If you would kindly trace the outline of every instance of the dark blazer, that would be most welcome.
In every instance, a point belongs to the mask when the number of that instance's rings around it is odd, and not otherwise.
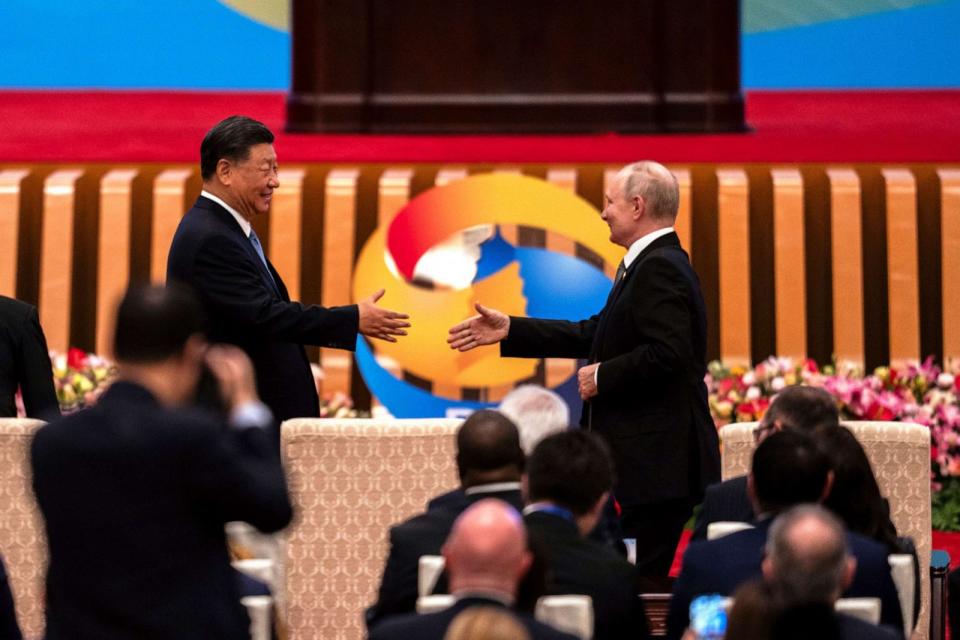
[[[180,638],[185,639],[249,639],[249,619],[239,599],[238,579],[230,564],[224,529],[226,521],[245,521],[268,533],[286,527],[292,516],[285,477],[269,426],[225,427],[202,414],[166,409],[143,387],[121,381],[112,385],[95,406],[39,428],[31,445],[33,488],[46,525],[49,553],[47,580],[46,639],[100,640]]]
[[[5,567],[1,556],[0,559],[0,640],[22,640],[22,636],[17,621],[12,593],[8,582]]]
[[[848,615],[838,614],[837,616],[842,640],[902,640],[903,635],[898,633],[884,625],[875,625]]]
[[[762,578],[761,565],[766,540],[771,521],[767,519],[757,523],[755,528],[735,533],[715,540],[692,543],[684,554],[681,572],[674,585],[667,621],[667,638],[679,639],[688,625],[690,603],[696,595],[716,593],[727,596],[732,595],[739,586],[749,580]],[[857,568],[853,583],[842,597],[878,597],[881,601],[881,622],[896,629],[903,629],[902,614],[887,560],[888,551],[883,545],[856,534],[847,533],[849,550],[857,560]]]
[[[615,491],[618,502],[625,507],[690,497],[699,498],[706,486],[721,479],[718,436],[709,411],[704,381],[706,356],[706,315],[698,280],[674,232],[657,239],[639,255],[612,290],[601,313],[579,322],[511,317],[509,336],[501,344],[501,356],[583,358],[600,363],[597,394],[582,410],[581,425],[601,433],[610,443],[617,470],[618,484]]]
[[[536,542],[539,552],[543,554],[547,573],[547,594],[554,595],[583,594],[592,597],[594,613],[594,640],[628,639],[637,640],[648,637],[648,628],[645,612],[640,598],[635,567],[609,548],[580,536],[576,524],[560,516],[543,512],[534,512],[524,517],[529,537]]]
[[[418,595],[419,557],[426,555],[439,555],[456,519],[468,506],[483,498],[499,498],[518,509],[522,509],[522,499],[519,490],[478,494],[466,497],[465,501],[428,511],[391,528],[389,532],[389,548],[376,603],[366,611],[367,626],[371,628],[387,617],[414,612]]]
[[[48,420],[59,416],[59,407],[54,389],[52,369],[45,338],[39,322],[36,308],[26,303],[0,295],[0,417],[16,417],[15,393],[20,386],[27,416]]]
[[[691,541],[706,540],[708,525],[715,522],[750,522],[754,520],[754,514],[747,490],[747,475],[741,475],[707,487],[703,502],[697,514]]]
[[[495,600],[476,597],[462,599],[446,610],[430,614],[421,615],[411,614],[398,617],[388,620],[371,630],[368,636],[370,640],[441,640],[456,616],[468,608],[481,606],[505,609],[503,604]],[[533,640],[574,640],[574,636],[562,632],[537,621],[531,616],[513,611],[514,616],[525,626]]]
[[[357,305],[328,308],[291,302],[283,281],[271,264],[267,270],[237,222],[221,205],[201,196],[180,222],[169,251],[166,280],[187,283],[199,294],[208,315],[210,340],[239,345],[250,357],[255,367],[259,394],[280,422],[293,417],[318,417],[319,402],[313,377],[303,344],[353,350],[356,343],[359,317]]]

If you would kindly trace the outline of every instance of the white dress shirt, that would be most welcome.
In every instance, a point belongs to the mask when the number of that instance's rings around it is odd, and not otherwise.
[[[252,228],[251,222],[244,217],[224,201],[220,198],[212,194],[205,190],[201,190],[200,196],[209,199],[225,208],[234,218],[240,226],[247,238],[249,238]]]

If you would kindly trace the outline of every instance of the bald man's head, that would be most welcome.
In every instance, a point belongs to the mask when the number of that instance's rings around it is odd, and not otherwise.
[[[519,481],[524,466],[524,454],[521,448],[518,430],[512,421],[499,412],[491,410],[481,410],[470,415],[461,426],[457,433],[457,464],[462,486],[466,488],[477,485],[496,482]]]
[[[514,508],[502,501],[492,498],[478,501],[459,516],[443,549],[451,592],[480,589],[497,591],[515,597],[517,584],[530,566],[531,556],[527,549],[526,532],[521,516]]]

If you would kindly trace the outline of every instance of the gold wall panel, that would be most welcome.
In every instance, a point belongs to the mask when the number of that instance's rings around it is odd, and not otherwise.
[[[720,354],[723,360],[730,365],[751,365],[751,326],[750,285],[751,281],[750,260],[749,190],[746,172],[740,169],[721,169],[716,172],[718,183],[718,235],[720,314],[719,324]]]
[[[960,169],[943,169],[937,172],[941,185],[941,242],[942,306],[943,349],[944,362],[960,360],[960,297]]]
[[[861,367],[865,364],[862,247],[861,224],[861,184],[856,172],[849,168],[832,168],[827,170],[830,192],[831,240],[833,329],[834,354],[838,362],[849,362]]]
[[[917,224],[917,194],[915,178],[908,169],[883,169],[882,173],[885,185],[887,221],[887,266],[890,360],[891,365],[897,366],[920,357],[919,272]]]
[[[302,296],[301,281],[301,261],[303,202],[303,185],[305,169],[287,169],[280,171],[278,177],[281,186],[274,193],[268,220],[269,226],[268,257],[287,287],[291,300],[300,300]]]
[[[112,347],[112,320],[116,305],[130,281],[130,273],[133,181],[138,174],[138,169],[115,169],[104,175],[100,182],[100,218],[98,244],[98,262],[96,320],[96,352],[109,355]]]
[[[74,233],[76,213],[77,182],[84,172],[79,169],[56,170],[44,182],[39,301],[39,317],[50,349],[65,352],[70,345],[71,314],[74,295],[72,290]]]
[[[807,333],[806,312],[807,306],[806,285],[803,180],[798,169],[773,169],[772,173],[774,208],[774,258],[776,350],[779,355],[803,359],[807,356]]]
[[[16,298],[17,270],[19,251],[19,223],[21,204],[21,188],[23,180],[30,172],[25,169],[8,169],[0,171],[0,295]]]
[[[151,239],[151,280],[155,283],[165,282],[167,257],[171,243],[177,227],[186,210],[187,205],[186,198],[187,181],[193,173],[192,169],[179,168],[165,170],[158,175],[154,182],[153,201],[153,217]]]

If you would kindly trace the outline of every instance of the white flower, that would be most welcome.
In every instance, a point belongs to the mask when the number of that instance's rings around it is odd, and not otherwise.
[[[744,385],[749,386],[753,385],[755,382],[755,376],[753,371],[748,371],[742,376],[741,380]]]
[[[751,401],[759,399],[761,396],[761,392],[759,388],[755,386],[751,386],[747,391],[745,396],[746,400]]]
[[[954,375],[944,372],[939,375],[937,379],[937,384],[939,388],[944,389],[949,389],[954,385],[955,379]]]
[[[785,388],[786,384],[784,378],[781,376],[776,376],[771,382],[771,388],[775,393],[779,392]]]

